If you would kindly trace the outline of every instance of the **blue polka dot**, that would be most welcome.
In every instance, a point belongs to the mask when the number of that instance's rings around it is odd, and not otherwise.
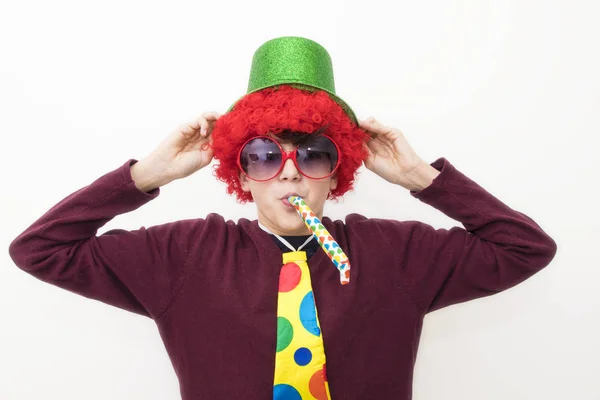
[[[310,290],[303,299],[300,306],[299,312],[299,316],[302,324],[305,329],[310,333],[316,336],[320,336],[320,330],[317,323],[316,312],[313,294]]]
[[[304,347],[297,349],[295,353],[294,354],[294,359],[296,363],[300,366],[304,366],[308,364],[309,364],[312,359],[312,354],[310,350],[307,348]]]
[[[279,384],[274,386],[273,396],[273,400],[303,400],[300,394],[293,386],[286,384]]]

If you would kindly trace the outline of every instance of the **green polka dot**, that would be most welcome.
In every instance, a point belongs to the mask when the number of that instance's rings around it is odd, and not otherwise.
[[[337,251],[337,253],[342,253],[342,252],[341,248],[338,248]]]
[[[283,350],[288,347],[292,340],[293,336],[293,329],[292,325],[287,318],[283,317],[278,317],[277,322],[277,345],[276,352],[279,352]]]

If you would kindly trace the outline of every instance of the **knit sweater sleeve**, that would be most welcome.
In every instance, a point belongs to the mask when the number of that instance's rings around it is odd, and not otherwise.
[[[138,161],[130,158],[126,163],[66,197],[55,205],[13,240],[9,247],[9,255],[17,266],[38,279],[86,297],[151,318],[157,318],[168,306],[182,284],[185,274],[187,256],[193,243],[191,238],[200,239],[205,228],[204,219],[178,221],[136,230],[112,229],[101,235],[96,235],[99,228],[118,215],[134,210],[160,195],[160,187],[146,193],[138,189],[131,178],[130,167]]]
[[[450,305],[494,294],[515,286],[536,273],[549,264],[557,252],[557,244],[539,225],[526,215],[509,207],[459,171],[443,157],[429,164],[441,172],[430,185],[419,191],[410,191],[411,196],[437,209],[464,226],[447,229],[436,229],[430,225],[417,221],[379,220],[382,231],[394,249],[405,287],[411,291],[411,296],[425,314]]]

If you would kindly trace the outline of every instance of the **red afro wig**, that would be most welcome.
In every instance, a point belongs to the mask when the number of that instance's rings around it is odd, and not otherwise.
[[[212,141],[213,157],[220,162],[213,167],[213,175],[227,184],[227,194],[236,194],[238,203],[254,202],[251,193],[243,191],[239,180],[239,169],[237,165],[237,157],[240,147],[249,139],[256,136],[272,134],[279,135],[283,132],[293,132],[306,134],[321,133],[328,135],[336,142],[341,152],[341,163],[336,172],[338,183],[336,188],[329,193],[328,199],[336,200],[352,188],[357,170],[368,157],[368,151],[364,145],[371,137],[353,122],[340,106],[325,91],[319,90],[310,91],[286,85],[278,85],[248,94],[238,101],[232,111],[223,115],[216,121],[212,133]]]

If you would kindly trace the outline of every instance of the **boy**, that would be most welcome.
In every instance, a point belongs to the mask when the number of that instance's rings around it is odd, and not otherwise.
[[[16,265],[37,278],[73,292],[154,319],[178,377],[183,399],[411,399],[412,375],[424,314],[450,305],[494,294],[516,285],[548,265],[557,251],[556,243],[531,218],[508,207],[452,166],[444,157],[428,164],[418,157],[400,132],[371,119],[360,122],[327,82],[314,74],[323,72],[324,49],[308,39],[290,37],[267,42],[255,54],[248,93],[224,115],[209,112],[177,130],[140,162],[132,159],[59,202],[11,243],[9,252]],[[255,201],[259,220],[226,221],[218,214],[130,231],[114,229],[96,237],[97,230],[116,215],[134,210],[160,195],[160,188],[175,179],[181,179],[208,165],[213,157],[221,161],[214,171],[240,202]],[[335,222],[323,215],[324,201],[338,197],[351,189],[356,170],[362,164],[384,179],[407,189],[411,195],[462,223],[466,228],[438,229],[417,221],[370,219],[355,213]],[[341,285],[339,272],[289,200],[299,194],[350,260],[349,284]],[[285,74],[294,55],[317,54],[319,68],[294,68],[311,73],[298,78],[273,79],[273,70]],[[286,302],[287,296],[302,285],[302,304]]]

